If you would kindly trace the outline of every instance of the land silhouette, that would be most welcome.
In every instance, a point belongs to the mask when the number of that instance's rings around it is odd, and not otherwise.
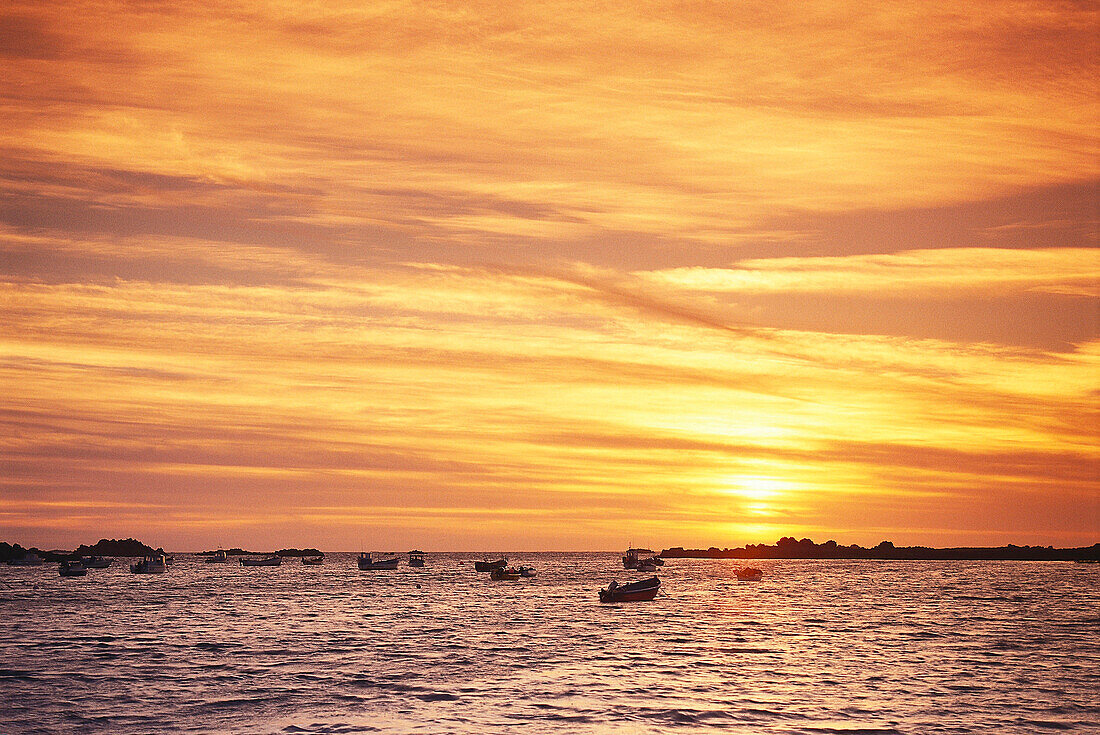
[[[898,547],[888,540],[868,549],[857,545],[841,545],[831,539],[819,545],[808,538],[782,537],[775,545],[751,544],[737,548],[686,549],[682,547],[673,547],[660,552],[661,558],[760,559],[867,559],[890,560],[1018,560],[1055,561],[1100,560],[1100,542],[1089,547],[1061,548],[1037,546],[1019,546],[1012,544],[1000,547],[962,547],[936,548],[921,546]]]

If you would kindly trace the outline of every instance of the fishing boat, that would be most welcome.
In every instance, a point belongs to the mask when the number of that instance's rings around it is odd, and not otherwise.
[[[222,550],[219,550],[205,558],[205,563],[226,563],[228,559],[226,551]]]
[[[19,559],[13,559],[8,562],[9,565],[16,566],[41,566],[44,562],[44,558],[33,552],[29,552]]]
[[[109,568],[113,562],[112,558],[96,555],[84,556],[81,562],[86,569],[102,569]]]
[[[423,567],[425,562],[424,557],[424,552],[416,550],[408,552],[408,565],[411,567]]]
[[[521,570],[514,568],[497,568],[490,571],[490,578],[495,581],[515,581],[520,579],[522,575]]]
[[[262,558],[244,558],[240,559],[240,565],[248,567],[275,567],[281,565],[281,557],[275,555]]]
[[[134,574],[164,574],[167,570],[167,566],[164,555],[145,556],[141,561],[130,565],[130,571]]]
[[[81,561],[76,561],[62,560],[59,565],[59,574],[63,577],[74,577],[85,576],[87,573],[87,568],[83,565]]]
[[[736,576],[741,581],[760,581],[762,578],[762,570],[751,567],[736,569]]]
[[[324,556],[322,554],[321,556],[311,557],[302,557],[301,562],[304,565],[309,565],[313,566],[322,565],[324,560]]]
[[[479,572],[490,572],[496,569],[502,569],[507,567],[508,561],[506,557],[502,557],[501,559],[494,561],[479,561],[475,562],[475,570]]]
[[[386,570],[397,569],[399,562],[398,557],[394,556],[382,559],[374,559],[370,552],[364,552],[359,555],[357,562],[359,570]]]
[[[599,591],[600,601],[604,603],[638,601],[648,601],[654,599],[660,588],[660,580],[655,576],[651,578],[619,586],[616,581],[611,582],[607,588]]]
[[[644,553],[650,555],[648,558],[656,559],[654,550],[639,548],[631,548],[626,551],[622,557],[623,565],[625,569],[637,569],[640,562],[643,558]]]

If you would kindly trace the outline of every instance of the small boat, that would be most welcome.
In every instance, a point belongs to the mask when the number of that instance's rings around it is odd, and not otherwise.
[[[83,565],[81,561],[76,561],[62,560],[59,565],[59,574],[63,577],[78,577],[87,575],[87,568]]]
[[[29,552],[19,559],[13,559],[8,562],[9,565],[16,566],[41,566],[44,562],[44,558],[33,552]]]
[[[244,558],[240,559],[240,565],[248,567],[275,567],[281,565],[281,557],[275,555],[262,558]]]
[[[532,578],[536,576],[536,571],[533,567],[521,566],[518,569],[522,577],[527,578]]]
[[[164,555],[145,556],[140,562],[130,564],[130,571],[134,574],[162,574],[166,572],[167,566]]]
[[[205,563],[226,563],[228,558],[225,550],[217,550],[214,554],[210,555],[205,558]]]
[[[736,569],[736,576],[741,581],[760,581],[762,578],[762,570],[751,567]]]
[[[490,578],[495,581],[515,581],[520,579],[522,575],[521,570],[514,568],[497,568],[490,571]]]
[[[113,562],[112,558],[95,555],[83,557],[81,564],[87,569],[102,569],[109,568]]]
[[[423,567],[425,562],[424,557],[424,552],[416,550],[408,552],[408,565],[411,567]]]
[[[475,562],[475,570],[479,572],[490,572],[496,569],[503,569],[507,567],[508,561],[506,557],[503,557],[496,561],[479,561]]]
[[[620,586],[613,580],[606,589],[599,590],[599,597],[601,602],[605,603],[654,600],[660,588],[660,580],[655,576],[644,580]]]
[[[359,555],[357,562],[359,570],[384,570],[397,569],[399,562],[398,557],[394,556],[382,559],[374,559],[370,553],[364,552]]]
[[[304,565],[309,565],[313,566],[322,565],[324,560],[324,556],[322,554],[321,556],[311,557],[302,557],[301,562]]]
[[[622,558],[623,565],[625,569],[637,569],[643,554],[655,555],[655,552],[649,549],[637,548],[631,548],[626,551]]]
[[[648,559],[643,559],[638,561],[635,569],[640,572],[653,572],[657,571],[657,566],[653,558]]]

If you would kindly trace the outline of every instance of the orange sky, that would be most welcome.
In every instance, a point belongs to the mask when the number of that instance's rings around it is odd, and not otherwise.
[[[1085,545],[1100,541],[1100,211],[1100,18],[1094,4],[1070,2],[724,3],[376,3],[16,2],[0,10],[0,500],[0,539],[50,547],[130,535],[170,548],[317,546],[333,549],[601,549],[773,542],[782,535],[865,543]]]

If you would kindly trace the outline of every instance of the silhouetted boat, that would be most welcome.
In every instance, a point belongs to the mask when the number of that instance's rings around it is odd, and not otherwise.
[[[79,561],[71,561],[65,560],[60,562],[59,567],[59,574],[63,577],[72,577],[85,576],[87,573],[87,568]]]
[[[638,560],[637,564],[634,568],[638,571],[643,572],[653,572],[657,571],[657,565],[652,557],[647,559],[642,559]]]
[[[258,559],[256,558],[244,558],[240,559],[240,565],[248,567],[273,567],[281,565],[281,557],[276,555]]]
[[[81,561],[82,565],[87,569],[104,569],[110,567],[113,562],[112,558],[95,555],[85,556]]]
[[[29,552],[19,559],[13,559],[8,562],[9,565],[16,566],[41,566],[44,562],[44,558],[33,552]]]
[[[648,554],[655,559],[655,552],[649,549],[637,548],[631,548],[626,551],[622,558],[623,565],[625,569],[637,569],[643,554]]]
[[[760,581],[762,578],[762,570],[751,567],[739,568],[735,573],[737,577],[740,581]]]
[[[324,556],[310,557],[302,557],[301,562],[304,565],[322,565],[324,560]]]
[[[223,550],[217,550],[214,554],[210,555],[205,558],[205,563],[224,563],[228,560],[227,553]]]
[[[479,572],[490,572],[496,569],[502,569],[506,567],[508,563],[507,557],[503,557],[496,561],[479,561],[475,562],[475,570]]]
[[[620,586],[614,581],[605,589],[599,591],[600,601],[606,603],[614,602],[647,601],[654,599],[660,588],[660,580],[655,576],[648,579]]]
[[[145,556],[140,562],[130,564],[130,571],[134,574],[162,574],[166,572],[167,566],[164,555]]]
[[[510,568],[497,568],[490,571],[490,578],[495,581],[515,581],[520,579],[522,575],[520,569]]]
[[[408,563],[410,567],[423,567],[425,562],[424,557],[424,552],[416,550],[408,552]]]
[[[359,555],[357,562],[359,570],[384,570],[397,569],[400,560],[395,556],[383,559],[374,559],[370,553],[364,552]]]

